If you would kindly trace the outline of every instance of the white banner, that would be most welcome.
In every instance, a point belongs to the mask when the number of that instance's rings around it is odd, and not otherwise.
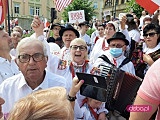
[[[152,0],[153,2],[159,6],[160,6],[160,0]]]
[[[107,11],[102,12],[104,13],[104,16],[111,15],[110,11],[109,10]]]
[[[85,21],[85,17],[84,10],[79,10],[77,11],[70,11],[68,12],[69,18],[69,23],[74,23],[79,22],[80,23]]]

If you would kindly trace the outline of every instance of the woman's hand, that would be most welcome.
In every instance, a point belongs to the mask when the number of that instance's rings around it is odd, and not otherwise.
[[[145,61],[150,67],[154,62],[151,57],[147,54],[143,54],[143,61]]]
[[[69,96],[74,97],[75,97],[77,93],[80,89],[81,86],[84,82],[84,80],[80,80],[80,82],[77,77],[74,77],[72,82],[72,86],[70,92],[69,91]]]

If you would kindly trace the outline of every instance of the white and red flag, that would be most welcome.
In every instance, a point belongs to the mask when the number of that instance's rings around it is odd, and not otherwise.
[[[7,14],[8,0],[0,0],[0,26],[2,24]]]
[[[73,0],[55,0],[55,4],[58,11],[60,11],[64,8],[68,6],[72,1]]]
[[[49,27],[50,23],[47,19],[46,17],[44,21],[44,27],[46,27],[44,28]]]

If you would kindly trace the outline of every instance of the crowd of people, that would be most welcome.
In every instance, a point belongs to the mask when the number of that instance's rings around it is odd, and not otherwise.
[[[31,24],[32,29],[34,32],[30,37],[22,38],[23,34],[23,29],[19,26],[14,26],[10,37],[4,29],[0,28],[0,97],[0,103],[1,109],[0,116],[6,120],[38,120],[43,119],[50,120],[54,119],[69,120],[105,120],[109,119],[114,120],[114,119],[123,120],[127,119],[134,120],[149,120],[156,111],[157,113],[156,120],[160,119],[159,110],[158,112],[160,97],[158,93],[160,89],[159,82],[160,77],[158,73],[159,69],[160,45],[160,19],[159,10],[157,10],[154,15],[147,15],[146,11],[142,11],[142,15],[140,19],[133,13],[123,14],[122,18],[108,21],[94,21],[95,30],[90,37],[87,32],[91,25],[87,20],[74,26],[68,23],[65,27],[59,23],[52,23],[49,28],[44,28],[44,24],[39,17],[35,15]],[[97,75],[101,75],[103,71],[102,66],[106,66],[112,68],[113,66],[135,76],[140,77],[143,81],[137,93],[137,97],[135,98],[134,105],[150,105],[153,109],[149,112],[130,112],[130,118],[117,117],[112,114],[107,115],[110,111],[106,109],[104,101],[100,101],[89,97],[81,95],[80,90],[81,87],[85,81],[77,79],[76,72]]]

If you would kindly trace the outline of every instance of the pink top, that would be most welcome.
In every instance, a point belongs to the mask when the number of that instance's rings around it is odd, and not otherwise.
[[[138,95],[146,101],[153,104],[159,105],[160,103],[160,59],[156,61],[150,68],[147,72],[147,73],[142,83],[142,84],[139,89],[138,94]],[[158,111],[157,118],[155,119],[160,120],[160,111]]]

